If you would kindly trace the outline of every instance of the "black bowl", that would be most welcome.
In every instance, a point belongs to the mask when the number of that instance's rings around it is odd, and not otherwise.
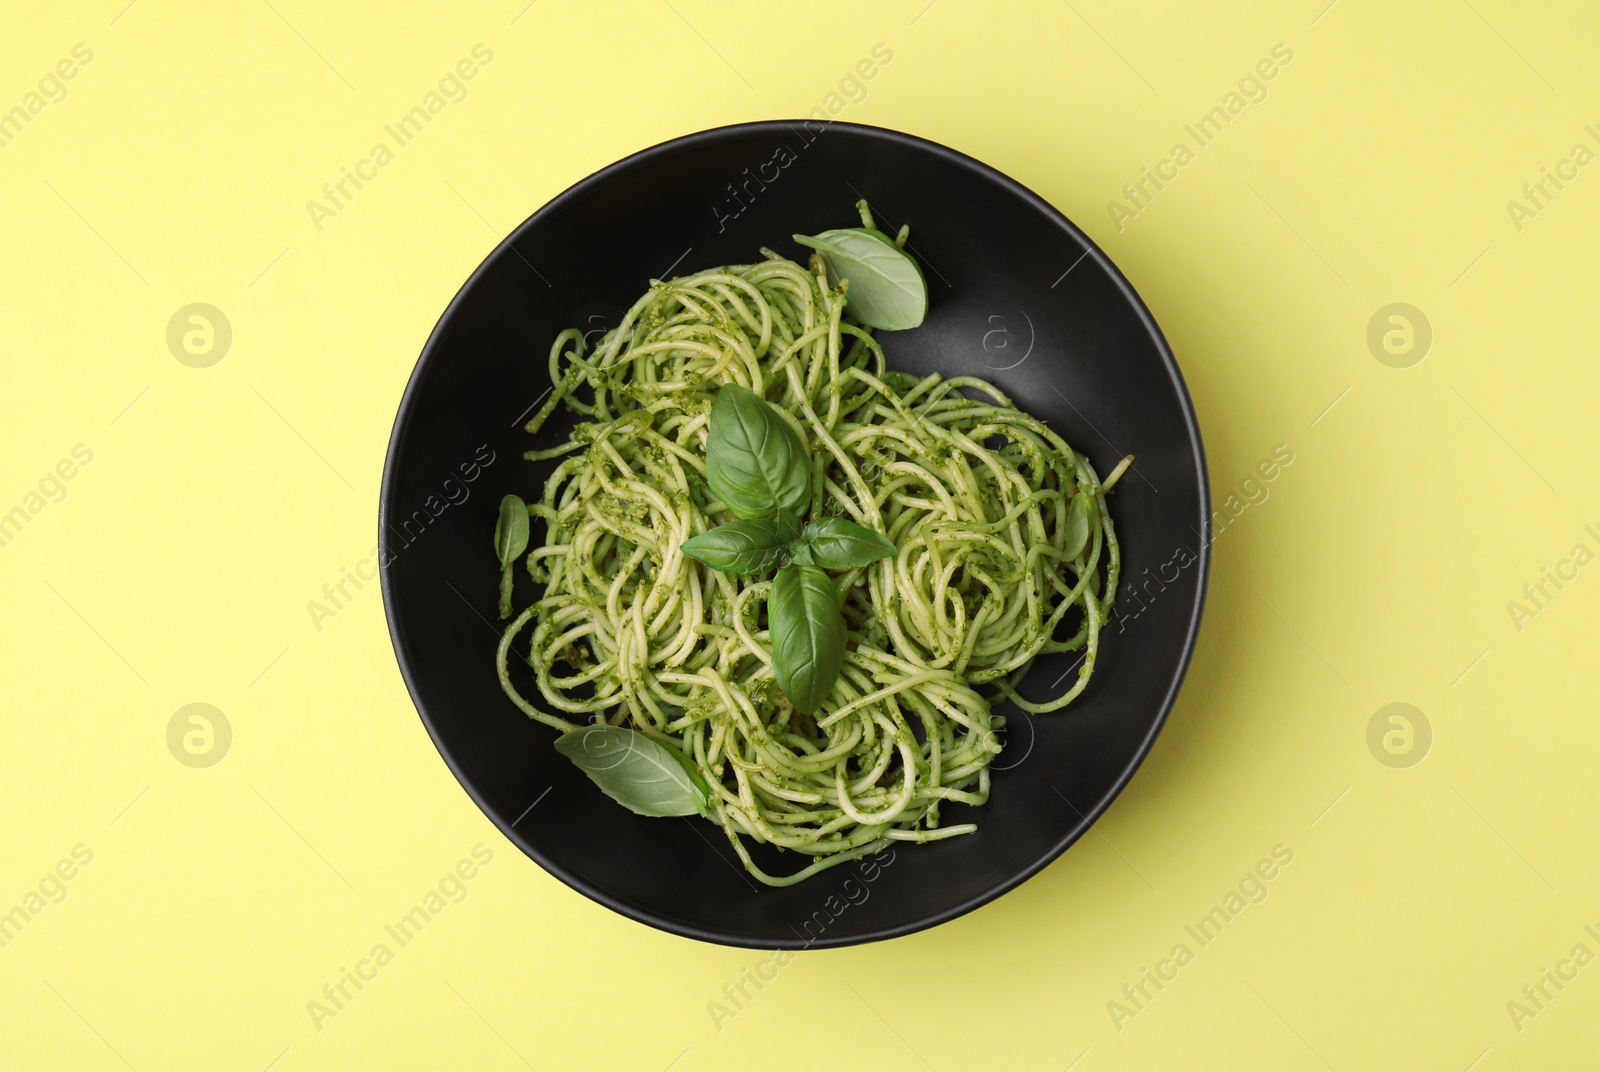
[[[641,151],[580,182],[535,213],[486,258],[452,301],[429,338],[400,405],[383,476],[380,516],[383,593],[398,663],[428,731],[461,785],[510,840],[563,882],[618,912],[681,936],[766,949],[847,945],[901,935],[947,921],[1010,890],[1062,853],[1112,801],[1147,753],[1174,700],[1196,639],[1207,575],[1209,503],[1201,442],[1188,393],[1166,342],[1138,295],[1102,252],[1059,212],[1013,180],[960,153],[905,134],[849,124],[758,122],[702,132]],[[1062,712],[1030,718],[1011,709],[1008,749],[998,758],[990,802],[981,809],[947,809],[945,821],[977,820],[977,834],[893,850],[778,890],[746,877],[721,832],[703,820],[641,818],[612,803],[552,747],[556,733],[524,716],[502,695],[495,676],[497,576],[491,536],[501,495],[536,497],[551,464],[521,460],[534,443],[520,426],[549,387],[546,355],[554,335],[570,325],[604,330],[658,277],[758,258],[762,245],[804,259],[789,235],[854,225],[859,197],[869,199],[885,231],[907,222],[932,295],[922,328],[879,335],[893,368],[985,377],[1087,454],[1104,475],[1126,451],[1138,458],[1110,498],[1125,557],[1125,585],[1088,691]],[[1021,690],[1032,698],[1052,696],[1075,658],[1059,654],[1038,660]],[[757,856],[782,874],[804,862],[793,854]],[[547,446],[571,424],[554,419],[537,441]]]

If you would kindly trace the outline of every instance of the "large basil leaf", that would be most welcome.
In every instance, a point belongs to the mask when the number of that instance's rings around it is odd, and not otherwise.
[[[847,307],[859,322],[869,327],[887,330],[900,330],[918,327],[926,315],[928,300],[926,283],[916,262],[881,232],[864,228],[829,230],[815,236],[792,235],[797,243],[817,251],[822,256],[832,284],[848,279]]]
[[[841,517],[826,517],[809,522],[802,531],[791,556],[794,563],[834,569],[856,568],[896,554],[895,545],[886,536]]]
[[[839,674],[845,649],[846,626],[838,607],[837,591],[831,579],[820,567],[790,564],[778,572],[768,599],[769,634],[773,649],[773,664],[777,682],[793,706],[802,713],[813,714],[828,696]]]
[[[741,574],[755,574],[767,572],[780,564],[788,554],[790,546],[800,533],[799,521],[791,514],[784,512],[774,517],[735,521],[719,526],[685,541],[680,547],[684,554],[722,572]]]
[[[605,794],[637,814],[656,817],[707,814],[707,796],[703,782],[678,750],[635,730],[609,725],[590,725],[565,733],[556,739],[555,748],[582,769]]]
[[[1070,562],[1079,556],[1088,542],[1090,531],[1090,513],[1092,506],[1089,495],[1085,492],[1079,492],[1070,502],[1062,535],[1063,560]]]
[[[783,512],[798,515],[804,512],[810,497],[810,464],[797,433],[765,401],[747,389],[732,383],[720,387],[711,411],[707,455],[708,482],[714,494],[739,518],[748,519],[771,516]]]

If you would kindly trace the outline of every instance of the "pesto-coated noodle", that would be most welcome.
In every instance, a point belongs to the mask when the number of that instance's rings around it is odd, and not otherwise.
[[[986,381],[890,372],[877,341],[848,319],[844,290],[830,287],[817,261],[811,269],[763,250],[766,260],[656,283],[590,352],[578,328],[560,333],[550,351],[551,396],[526,426],[535,433],[560,404],[586,417],[565,444],[525,455],[533,460],[563,457],[528,513],[548,530],[525,563],[544,593],[508,624],[496,658],[505,693],[529,716],[564,732],[597,720],[668,739],[687,754],[710,786],[709,810],[752,876],[785,886],[898,841],[930,841],[972,832],[975,824],[939,825],[942,802],[985,803],[992,759],[1001,750],[990,703],[1008,699],[1030,714],[1058,710],[1086,688],[1116,589],[1121,561],[1105,497],[1130,460],[1101,481],[1085,458]],[[811,717],[794,711],[775,684],[764,609],[771,577],[719,573],[679,552],[682,542],[730,519],[705,484],[708,416],[719,385],[738,383],[766,399],[795,427],[812,460],[811,518],[838,514],[890,537],[898,555],[834,575],[849,633],[842,672],[823,706]],[[1040,653],[1083,651],[1074,684],[1053,701],[1029,703],[1014,688]],[[791,875],[771,876],[754,864],[740,834],[816,858]],[[516,692],[506,666],[514,645],[531,666],[545,711]]]

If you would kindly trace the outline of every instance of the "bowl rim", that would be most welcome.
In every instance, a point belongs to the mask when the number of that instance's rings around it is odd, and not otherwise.
[[[1200,520],[1196,591],[1179,659],[1148,732],[1112,786],[1072,829],[1027,866],[972,897],[937,912],[854,935],[824,936],[803,943],[763,941],[686,922],[630,904],[547,858],[527,837],[497,814],[455,759],[421,698],[411,664],[414,657],[398,624],[389,565],[393,560],[388,526],[396,488],[396,458],[426,376],[446,326],[481,278],[514,252],[516,242],[545,219],[620,172],[640,167],[682,150],[757,133],[794,133],[810,120],[778,119],[729,124],[679,136],[631,153],[574,183],[532,213],[496,245],[458,289],[428,335],[400,399],[386,452],[379,492],[379,543],[380,585],[392,649],[410,698],[434,745],[458,783],[486,818],[528,857],[567,886],[623,916],[674,935],[718,945],[767,950],[799,950],[849,946],[886,940],[936,927],[994,901],[1040,872],[1080,839],[1120,795],[1151,750],[1176,701],[1197,644],[1210,573],[1211,496],[1204,449],[1192,398],[1166,338],[1138,292],[1100,247],[1066,215],[1015,179],[964,153],[920,136],[866,124],[829,121],[823,131],[892,142],[926,152],[978,175],[1023,200],[1075,240],[1117,286],[1148,332],[1175,390],[1199,477]]]

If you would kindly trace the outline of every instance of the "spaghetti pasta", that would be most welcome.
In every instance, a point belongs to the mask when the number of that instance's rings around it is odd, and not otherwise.
[[[530,717],[565,732],[591,721],[631,727],[681,748],[710,788],[708,810],[752,876],[782,886],[899,841],[924,842],[970,833],[976,824],[940,822],[945,802],[982,805],[990,792],[990,763],[1001,748],[992,704],[1007,701],[1034,715],[1065,707],[1086,688],[1116,592],[1121,557],[1105,498],[1131,458],[1101,479],[1085,458],[992,385],[973,377],[914,376],[889,369],[877,340],[848,316],[845,287],[832,287],[819,260],[807,267],[763,249],[764,260],[655,283],[591,351],[577,328],[559,333],[549,353],[552,394],[526,426],[536,433],[560,405],[583,417],[566,443],[525,454],[530,460],[561,459],[528,513],[547,530],[524,562],[543,593],[508,623],[496,657],[506,695]],[[753,390],[792,425],[811,457],[811,517],[841,515],[894,541],[898,554],[834,577],[848,636],[842,671],[820,710],[810,716],[794,711],[776,685],[763,605],[772,580],[719,573],[682,554],[679,545],[730,517],[705,482],[708,417],[718,387],[731,383]],[[1028,701],[1016,689],[1037,655],[1081,650],[1076,681],[1054,700]],[[756,865],[742,837],[814,857],[806,867],[778,877]],[[520,694],[509,676],[513,649],[529,664],[544,709]]]

